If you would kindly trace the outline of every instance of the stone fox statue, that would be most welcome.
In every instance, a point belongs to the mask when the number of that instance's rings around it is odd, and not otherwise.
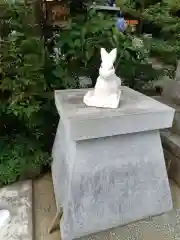
[[[121,84],[121,79],[115,75],[115,69],[113,65],[116,59],[117,53],[117,49],[113,49],[109,54],[104,48],[101,48],[101,58],[102,62],[99,71],[99,76],[96,83],[94,90],[89,91],[85,94],[84,98],[84,102],[87,106],[91,106],[105,108],[118,108],[121,95],[121,88],[120,90]]]

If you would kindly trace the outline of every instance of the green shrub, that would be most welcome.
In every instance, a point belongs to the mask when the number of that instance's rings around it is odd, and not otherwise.
[[[55,109],[53,101],[53,88],[50,83],[49,79],[45,77],[45,69],[48,59],[48,53],[46,49],[44,39],[36,34],[36,25],[25,23],[28,18],[32,17],[30,9],[23,6],[15,6],[7,7],[7,14],[8,18],[3,17],[4,22],[1,22],[1,26],[7,26],[6,31],[1,35],[0,68],[0,157],[0,184],[4,184],[12,182],[16,180],[36,175],[40,173],[44,167],[50,165],[50,154],[56,126],[58,118]]]
[[[93,71],[96,72],[95,76],[97,77],[100,64],[100,47],[104,47],[108,50],[114,48],[118,48],[118,53],[116,67],[117,74],[123,78],[126,85],[137,89],[141,89],[144,82],[155,79],[159,76],[160,73],[152,68],[152,65],[148,63],[149,54],[149,50],[148,46],[144,40],[133,36],[127,32],[123,34],[118,31],[115,26],[116,17],[112,16],[107,16],[101,13],[98,13],[91,11],[83,22],[79,22],[78,19],[72,19],[72,24],[71,28],[59,33],[56,38],[55,48],[59,49],[62,55],[57,60],[57,67],[55,72],[56,76],[60,76],[62,69],[60,69],[66,65],[69,70],[78,72],[78,70],[85,69],[90,71],[89,75],[91,75]],[[136,46],[138,41],[141,42],[141,46]]]
[[[45,167],[49,167],[50,160],[49,153],[45,152],[40,144],[40,142],[32,138],[25,136],[23,137],[21,132],[21,135],[17,135],[9,137],[1,137],[0,142],[0,153],[1,151],[0,158],[0,186],[11,183],[17,180],[25,179],[35,177],[40,174]]]

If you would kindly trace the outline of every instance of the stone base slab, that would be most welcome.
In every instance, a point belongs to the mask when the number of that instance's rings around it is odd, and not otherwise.
[[[70,133],[72,139],[76,141],[81,140],[97,138],[130,133],[146,131],[157,129],[162,129],[171,127],[174,115],[174,109],[163,104],[136,91],[127,87],[123,86],[121,89],[122,93],[119,108],[115,109],[88,107],[83,103],[83,98],[85,94],[89,89],[83,89],[63,90],[55,91],[55,101],[57,109],[60,115],[61,119]]]
[[[11,214],[11,219],[9,223],[2,229],[1,230],[0,235],[0,239],[5,240],[33,240],[32,218],[32,181],[22,181],[24,182],[19,182],[12,185],[0,189],[0,208],[2,209],[4,208],[9,210]]]
[[[174,110],[175,108],[175,113],[173,123],[171,130],[171,132],[175,133],[176,134],[180,134],[180,106],[179,106],[176,104],[175,104],[168,99],[164,98],[161,96],[155,96],[154,99],[156,99],[156,100],[165,104],[173,108]]]

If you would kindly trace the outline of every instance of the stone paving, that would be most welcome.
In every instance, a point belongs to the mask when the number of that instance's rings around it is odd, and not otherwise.
[[[53,232],[52,234],[48,235],[48,228],[50,225],[56,213],[55,201],[52,182],[52,179],[49,173],[43,177],[35,181],[34,181],[33,185],[34,193],[34,233],[35,239],[32,240],[60,240],[60,235],[59,230]]]
[[[180,189],[175,183],[171,181],[171,188],[173,199],[174,209],[168,213],[140,221],[124,226],[119,227],[114,229],[89,236],[80,239],[83,240],[157,240],[180,240]],[[51,176],[49,174],[34,182],[34,194],[35,230],[35,240],[60,240],[60,233],[58,229],[52,233],[53,234],[48,235],[47,231],[56,211],[55,207],[55,203]]]
[[[0,206],[2,210],[4,208],[9,210],[11,214],[11,220],[0,232],[0,240],[33,240],[32,221],[32,181],[26,181],[22,182],[19,182],[10,186],[5,187],[0,189]]]

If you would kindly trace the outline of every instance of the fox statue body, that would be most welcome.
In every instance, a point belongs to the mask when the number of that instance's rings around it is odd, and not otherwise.
[[[113,49],[109,54],[104,48],[101,48],[101,57],[102,63],[99,70],[99,76],[96,83],[94,90],[89,91],[85,94],[84,98],[84,102],[87,106],[91,106],[105,108],[118,108],[120,100],[121,94],[121,80],[120,78],[116,76],[114,67],[113,65],[116,59],[117,51],[117,49]]]

